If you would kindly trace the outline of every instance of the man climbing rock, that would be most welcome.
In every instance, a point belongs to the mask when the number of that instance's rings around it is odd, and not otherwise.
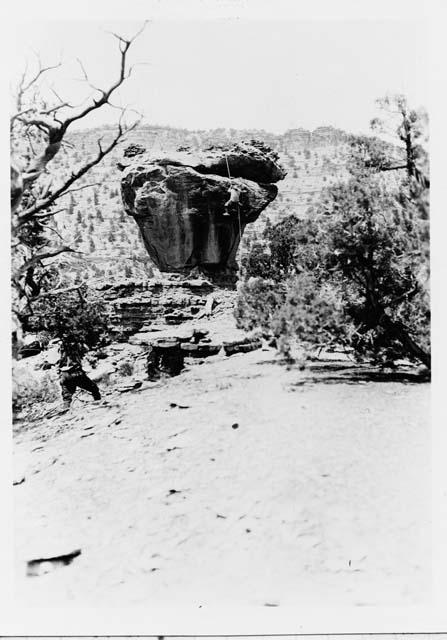
[[[233,181],[228,192],[230,196],[228,200],[224,204],[225,209],[224,216],[230,216],[229,209],[233,209],[239,205],[240,197],[240,192],[241,194],[240,187],[235,183]]]
[[[61,355],[59,363],[59,376],[64,406],[69,407],[71,403],[73,395],[78,387],[87,391],[93,395],[94,400],[101,400],[101,395],[98,386],[87,375],[82,367],[82,356],[79,349],[71,345],[67,345],[61,344]]]

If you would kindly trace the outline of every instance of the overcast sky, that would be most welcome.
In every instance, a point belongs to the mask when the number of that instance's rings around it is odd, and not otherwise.
[[[404,92],[414,106],[427,106],[427,68],[428,48],[426,23],[410,21],[266,21],[238,19],[220,20],[157,20],[150,22],[131,50],[130,63],[140,63],[115,102],[130,105],[143,112],[147,123],[201,129],[217,127],[260,128],[275,132],[298,127],[313,129],[322,125],[333,125],[353,132],[366,131],[375,112],[374,100],[387,93]],[[76,57],[81,59],[94,86],[106,85],[116,75],[118,60],[116,41],[106,32],[109,28],[129,36],[142,22],[34,22],[20,25],[17,32],[13,71],[15,75],[23,68],[25,58],[33,60],[33,50],[40,53],[44,65],[54,63],[62,56],[64,67],[50,76],[57,91],[65,98],[76,101],[85,97],[87,88],[79,79],[82,75]],[[90,126],[113,120],[117,114],[101,111],[97,118],[84,122]]]

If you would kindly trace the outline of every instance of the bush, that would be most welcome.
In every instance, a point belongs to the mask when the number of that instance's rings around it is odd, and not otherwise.
[[[287,353],[296,339],[305,347],[335,345],[353,348],[358,356],[385,362],[404,357],[418,360],[430,367],[430,320],[429,297],[426,283],[428,278],[428,223],[410,181],[405,179],[396,184],[375,171],[329,188],[323,195],[312,220],[301,220],[291,217],[265,232],[266,247],[247,257],[247,278],[256,274],[256,279],[245,282],[239,289],[236,313],[238,326],[249,329],[259,327],[266,333],[281,339],[282,351]]]
[[[274,331],[276,315],[283,304],[285,292],[272,280],[268,280],[258,277],[251,277],[239,286],[235,309],[235,315],[238,327],[248,331],[255,329],[260,329],[265,335],[275,335]]]
[[[35,313],[33,319],[33,323],[37,329],[46,333],[50,339],[60,339],[64,349],[68,353],[81,357],[91,348],[99,346],[106,343],[108,338],[107,332],[109,313],[107,305],[95,294],[88,290],[86,286],[81,286],[79,289],[43,298],[35,305]]]
[[[304,273],[290,277],[283,285],[271,280],[267,281],[261,278],[250,278],[239,287],[235,310],[235,315],[238,328],[250,331],[260,328],[265,338],[274,338],[274,342],[283,356],[290,357],[293,351],[300,350],[308,353],[316,348],[331,345],[347,345],[346,328],[349,322],[333,290],[329,287],[318,287],[315,279],[311,273]]]
[[[287,283],[284,302],[276,313],[273,329],[275,336],[283,336],[280,346],[283,353],[290,352],[291,348],[298,345],[306,352],[331,345],[343,346],[348,344],[346,332],[348,321],[342,305],[336,294],[334,289],[329,286],[319,286],[314,276],[310,273],[303,273],[291,278]]]
[[[254,242],[248,253],[241,258],[241,273],[248,277],[258,277],[268,279],[271,277],[271,257],[266,249],[265,245],[259,242]]]
[[[12,376],[13,381],[12,392],[12,403],[14,412],[19,411],[36,403],[59,401],[61,397],[57,374],[55,371],[35,371],[30,368],[29,361],[14,361]]]
[[[244,260],[245,278],[260,277],[282,283],[286,278],[300,273],[304,270],[309,271],[315,267],[318,251],[316,241],[319,231],[318,225],[314,220],[297,218],[293,215],[285,218],[276,225],[267,225],[263,234],[263,242],[254,244],[249,254]]]
[[[132,361],[128,360],[124,360],[118,364],[116,371],[119,375],[125,376],[129,376],[133,375],[134,371],[134,365]]]

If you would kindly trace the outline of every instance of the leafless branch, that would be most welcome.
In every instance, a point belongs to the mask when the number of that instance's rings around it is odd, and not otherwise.
[[[62,142],[62,147],[65,151],[65,148],[74,149],[75,147],[76,146],[72,143],[64,139]]]
[[[59,61],[59,63],[55,65],[51,65],[47,67],[39,67],[38,71],[23,88],[23,94],[27,92],[31,87],[33,85],[34,85],[41,76],[48,71],[58,68],[62,65]]]
[[[391,171],[395,170],[406,169],[407,167],[407,165],[405,164],[403,165],[398,165],[394,166],[382,167],[381,166],[380,171],[384,172],[387,171]]]
[[[87,73],[83,64],[80,58],[77,57],[76,59],[81,69],[83,76],[83,80],[87,81],[87,82],[89,81]]]
[[[99,186],[99,185],[104,183],[105,182],[115,182],[113,181],[100,181],[102,182],[98,182],[90,183],[71,189],[66,190],[63,195],[64,195],[78,191],[95,186]]]
[[[103,95],[97,100],[93,99],[93,103],[84,108],[81,112],[71,117],[66,119],[62,126],[62,129],[64,133],[71,124],[76,121],[83,118],[93,111],[107,104],[112,94],[121,86],[128,76],[126,71],[127,55],[128,50],[135,40],[143,31],[146,25],[147,21],[145,21],[142,27],[131,39],[127,40],[116,34],[112,34],[118,39],[121,57],[120,64],[120,70],[119,75],[116,81],[112,83],[108,89],[96,89]]]
[[[25,109],[14,114],[10,119],[10,125],[11,125],[18,119],[22,116],[34,110],[34,107],[30,107],[26,109]]]
[[[55,257],[63,253],[77,253],[75,250],[68,246],[61,246],[53,249],[49,251],[37,253],[20,267],[17,272],[18,275],[25,273],[29,268],[39,263],[43,260],[49,258]]]
[[[70,176],[68,180],[48,197],[34,206],[26,210],[18,216],[18,220],[17,227],[19,228],[32,219],[36,214],[45,209],[55,202],[58,198],[67,193],[70,187],[94,166],[100,163],[103,158],[114,149],[123,137],[137,126],[138,122],[136,122],[125,130],[119,122],[117,134],[107,147],[103,148],[99,142],[99,151],[96,157]]]
[[[47,225],[47,229],[51,232],[52,232],[58,236],[63,242],[67,242],[66,241],[60,233],[55,228],[50,226],[51,225]]]
[[[61,66],[60,62],[55,65],[50,65],[46,67],[41,67],[41,62],[39,56],[37,56],[39,65],[38,71],[31,79],[26,82],[26,77],[28,69],[28,65],[26,65],[25,69],[18,86],[17,91],[16,103],[17,107],[17,111],[21,111],[23,102],[24,95],[28,92],[31,87],[36,84],[36,83],[41,76],[48,71],[55,69]]]
[[[40,113],[39,117],[25,118],[25,114],[14,116],[28,126],[35,126],[46,134],[48,139],[47,145],[43,153],[35,157],[22,175],[23,191],[41,175],[47,165],[59,151],[65,134],[71,124],[85,117],[93,111],[99,109],[109,103],[110,96],[121,86],[128,76],[126,69],[128,51],[133,42],[142,32],[146,25],[146,21],[142,27],[131,39],[127,40],[116,34],[112,34],[118,39],[121,57],[119,77],[106,89],[98,89],[102,96],[97,99],[93,98],[91,103],[78,113],[62,121],[57,120],[54,115],[57,108],[51,110],[47,113]],[[67,190],[69,186],[103,158],[118,142],[123,135],[123,130],[120,119],[118,138],[104,151],[99,141],[99,154],[93,163],[88,164],[66,183],[65,188],[59,189],[47,200],[40,205],[24,212],[20,217],[20,221],[29,220],[31,216],[50,204]],[[23,77],[19,87],[20,99],[17,104],[21,106],[21,100],[23,95],[37,80],[43,73],[61,65],[55,65],[44,68],[40,66],[38,73],[26,84]],[[20,202],[20,197],[14,201],[16,209]],[[79,61],[85,76],[87,75],[81,62]],[[62,109],[62,104],[57,106]]]
[[[42,111],[43,114],[48,115],[54,114],[59,110],[66,107],[70,108],[74,107],[67,102],[61,102],[60,104],[48,109],[49,110]]]
[[[71,292],[80,289],[85,285],[81,284],[79,285],[75,285],[68,287],[63,288],[55,289],[51,291],[45,292],[36,297],[35,300],[38,300],[44,298]]]
[[[27,139],[30,146],[31,151],[33,155],[36,155],[36,151],[33,144],[32,138],[28,130],[26,130],[25,133],[25,135]]]
[[[83,76],[81,79],[82,82],[86,82],[93,90],[99,92],[103,94],[103,90],[97,87],[90,82],[88,75],[82,62],[79,58],[76,58],[77,61],[81,68]]]
[[[49,213],[43,214],[36,214],[35,218],[40,220],[48,218],[53,217],[57,214],[67,210],[64,208],[62,208],[55,211],[53,211]]]
[[[26,75],[28,71],[28,62],[26,62],[25,67],[17,88],[16,104],[18,112],[22,111],[23,89],[26,77]]]
[[[59,101],[59,103],[63,103],[66,104],[66,101],[62,99],[56,91],[53,86],[49,86],[50,90],[56,97]],[[70,104],[69,106],[71,106]]]

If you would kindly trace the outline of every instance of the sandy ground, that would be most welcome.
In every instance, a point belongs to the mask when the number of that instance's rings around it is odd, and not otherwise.
[[[225,358],[217,357],[191,367],[183,375],[135,392],[110,395],[108,406],[88,404],[52,421],[45,421],[15,436],[16,480],[25,479],[14,488],[16,511],[16,596],[24,604],[59,606],[140,605],[154,603],[195,605],[227,604],[273,606],[310,604],[331,605],[400,605],[426,602],[430,595],[430,464],[429,385],[397,382],[304,382],[307,374],[278,365],[271,352],[257,351]],[[26,577],[26,561],[66,553],[77,549],[83,553],[70,564],[36,577]]]

